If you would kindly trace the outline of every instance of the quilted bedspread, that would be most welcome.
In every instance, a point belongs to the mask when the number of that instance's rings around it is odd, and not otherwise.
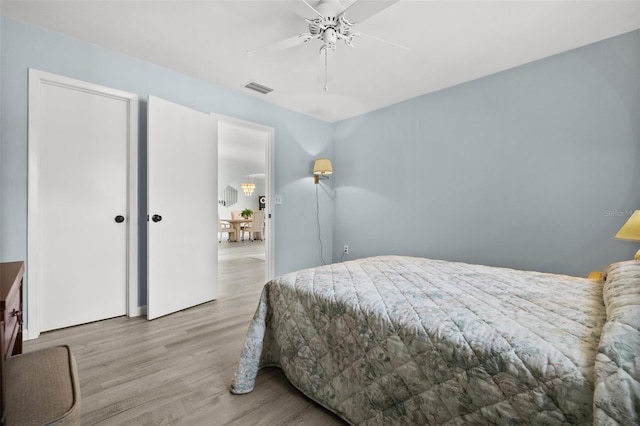
[[[231,392],[240,394],[252,391],[260,367],[279,366],[295,387],[351,424],[366,425],[394,424],[638,424],[640,417],[640,326],[638,316],[640,304],[640,262],[609,268],[606,284],[575,277],[401,256],[379,256],[303,270],[279,277],[265,285],[231,385]]]

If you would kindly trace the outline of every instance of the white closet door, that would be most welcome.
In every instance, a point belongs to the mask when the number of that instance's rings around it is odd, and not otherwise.
[[[29,265],[28,284],[31,297],[30,322],[40,315],[39,324],[34,325],[35,336],[40,332],[127,314],[127,242],[129,218],[128,199],[128,159],[130,142],[136,144],[137,131],[131,131],[131,125],[137,126],[137,115],[131,122],[132,106],[137,107],[137,98],[133,95],[62,77],[32,71],[30,75],[29,192]]]
[[[217,292],[217,121],[208,115],[150,95],[148,106],[148,280],[147,317],[152,319],[215,299]]]

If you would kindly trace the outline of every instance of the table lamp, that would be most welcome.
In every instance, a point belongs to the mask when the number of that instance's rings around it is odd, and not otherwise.
[[[635,210],[634,212],[625,224],[620,229],[615,236],[616,239],[635,242],[640,242],[640,210]],[[634,256],[634,260],[640,260],[640,250],[638,250]]]

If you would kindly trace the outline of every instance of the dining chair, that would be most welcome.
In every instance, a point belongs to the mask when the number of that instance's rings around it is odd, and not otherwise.
[[[260,210],[253,213],[252,220],[247,226],[243,228],[243,239],[244,237],[244,232],[249,232],[249,240],[253,241],[257,233],[260,237],[260,241],[264,240],[264,210]]]
[[[219,230],[218,228],[219,236],[219,242],[220,244],[222,240],[222,236],[225,232],[229,234],[228,236],[229,240],[237,240],[236,229],[231,226],[230,223],[224,220],[219,220]],[[233,233],[233,239],[232,237],[231,233],[232,235]]]

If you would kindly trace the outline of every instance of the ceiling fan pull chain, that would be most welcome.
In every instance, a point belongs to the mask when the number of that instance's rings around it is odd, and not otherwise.
[[[324,88],[325,92],[328,92],[329,91],[328,82],[328,50],[326,45],[324,46],[323,46],[325,58],[325,70],[324,74],[325,80]]]

